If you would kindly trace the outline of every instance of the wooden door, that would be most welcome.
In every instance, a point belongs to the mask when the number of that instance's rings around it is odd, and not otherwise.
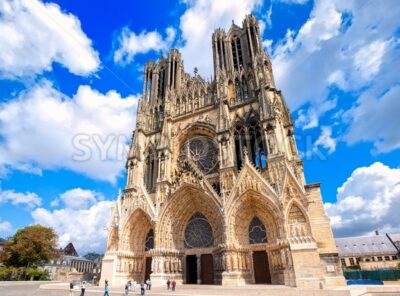
[[[202,284],[205,284],[210,285],[214,284],[214,273],[213,258],[212,254],[202,254],[201,257],[201,276]]]
[[[268,257],[267,253],[264,251],[257,251],[253,253],[253,263],[254,273],[255,283],[271,283],[271,277],[269,268]]]

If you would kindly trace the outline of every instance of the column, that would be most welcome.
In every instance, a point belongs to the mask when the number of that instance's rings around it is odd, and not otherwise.
[[[201,276],[201,255],[196,255],[197,259],[197,284],[201,284],[202,283]]]

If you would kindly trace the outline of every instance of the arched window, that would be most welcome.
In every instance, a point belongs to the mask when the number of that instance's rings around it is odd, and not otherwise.
[[[152,71],[148,71],[146,74],[146,98],[149,102],[151,93],[152,79]]]
[[[157,155],[155,150],[149,147],[148,154],[146,161],[145,181],[146,189],[150,192],[154,192],[156,188],[156,183],[158,175],[158,160]]]
[[[241,102],[242,100],[242,95],[241,86],[238,78],[236,78],[235,81],[235,88],[236,98],[236,102]]]
[[[149,250],[154,248],[154,233],[153,229],[150,229],[148,233],[147,233],[145,245],[145,251],[149,251]]]
[[[235,70],[239,70],[240,66],[244,65],[243,64],[243,60],[241,44],[240,38],[236,37],[234,37],[231,42],[232,54],[234,68]]]
[[[249,123],[249,130],[248,128],[250,141],[249,156],[251,157],[253,164],[254,164],[261,169],[266,168],[266,159],[264,143],[259,122],[255,119],[251,119]]]
[[[190,248],[203,248],[212,246],[213,240],[213,234],[211,226],[204,215],[200,213],[195,213],[189,221],[186,227],[184,235],[184,239],[185,247]]]
[[[251,222],[249,226],[248,232],[249,238],[249,244],[267,243],[267,236],[266,229],[264,225],[261,220],[257,217],[254,217]]]
[[[244,147],[246,147],[246,132],[244,127],[240,124],[238,124],[235,128],[234,136],[235,142],[236,165],[238,171],[241,167],[243,162],[243,157]]]
[[[247,124],[248,128],[246,130],[241,123],[237,124],[234,131],[235,141],[236,164],[238,171],[241,167],[243,162],[243,157],[244,147],[246,147],[248,152],[249,158],[253,163],[257,167],[261,169],[267,169],[267,157],[266,153],[265,142],[261,130],[260,124],[258,120],[252,117]]]

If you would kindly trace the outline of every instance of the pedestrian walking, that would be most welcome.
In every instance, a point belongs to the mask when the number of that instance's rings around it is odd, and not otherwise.
[[[141,295],[145,295],[145,287],[144,283],[142,283],[140,284],[141,290]]]
[[[170,290],[170,283],[171,285],[170,279],[167,279],[167,283],[166,281],[167,286],[167,290]]]
[[[85,288],[86,282],[82,282],[81,287],[80,285],[81,291],[81,292],[80,296],[84,296],[85,294],[85,290],[86,286]]]
[[[74,287],[73,282],[70,282],[70,296],[73,296],[73,289]]]
[[[109,296],[109,291],[108,282],[105,286],[104,292],[104,296]]]
[[[152,283],[150,279],[150,278],[147,280],[148,290],[151,290]]]
[[[128,282],[125,286],[125,295],[127,296],[129,291],[129,287]]]
[[[172,291],[175,291],[176,283],[176,282],[174,279],[171,284],[172,286]]]

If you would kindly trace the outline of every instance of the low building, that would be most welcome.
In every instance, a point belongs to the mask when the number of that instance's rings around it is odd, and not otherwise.
[[[91,257],[87,258],[79,256],[75,248],[71,242],[65,248],[60,250],[60,255],[43,265],[43,269],[47,270],[51,279],[54,280],[67,282],[72,281],[92,281],[95,283],[97,283],[100,277],[101,267],[101,256],[97,256],[100,258],[93,258]]]
[[[398,237],[400,240],[400,234],[390,235],[387,234],[383,235],[375,234],[377,235],[370,236],[348,237],[335,239],[342,267],[346,269],[359,267],[360,269],[367,270],[386,268],[392,268],[397,267],[400,262],[399,251],[392,239],[391,236]]]

